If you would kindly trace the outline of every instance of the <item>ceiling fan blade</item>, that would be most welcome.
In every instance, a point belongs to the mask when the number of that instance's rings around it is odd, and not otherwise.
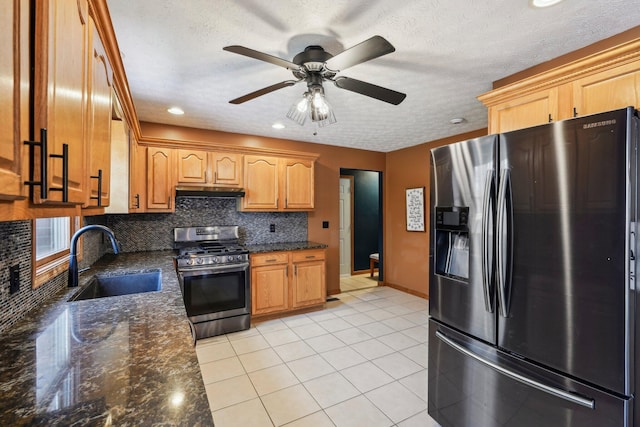
[[[258,97],[267,94],[276,90],[281,89],[285,87],[291,86],[299,82],[295,80],[287,80],[261,89],[250,93],[238,98],[229,101],[229,103],[234,104],[240,104]]]
[[[400,104],[405,99],[406,94],[389,89],[359,80],[346,77],[339,77],[334,80],[335,85],[340,88],[361,94],[367,96],[395,105]]]
[[[370,60],[390,53],[394,52],[395,48],[384,38],[376,35],[334,56],[326,61],[326,67],[333,71],[337,72],[347,68]]]
[[[300,66],[294,63],[284,59],[261,52],[241,46],[235,45],[223,47],[223,51],[224,50],[242,55],[252,58],[267,62],[278,66],[286,68],[290,70],[296,70],[300,68]]]

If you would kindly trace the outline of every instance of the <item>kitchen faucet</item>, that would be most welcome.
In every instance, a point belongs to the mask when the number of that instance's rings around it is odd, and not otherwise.
[[[77,241],[80,236],[87,231],[92,230],[101,230],[110,238],[114,253],[118,254],[120,249],[119,244],[112,230],[105,226],[96,224],[94,225],[88,225],[81,228],[75,232],[71,239],[70,246],[70,251],[68,281],[68,287],[78,287],[78,268],[76,251],[77,253]]]

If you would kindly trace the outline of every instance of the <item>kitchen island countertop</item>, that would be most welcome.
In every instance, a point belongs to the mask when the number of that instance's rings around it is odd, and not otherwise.
[[[296,242],[290,242],[274,243],[250,245],[245,246],[250,253],[258,253],[282,251],[287,251],[311,249],[323,249],[328,247],[328,245],[320,243],[308,241],[300,241]]]
[[[213,422],[173,261],[174,251],[157,251],[106,255],[87,271],[80,275],[80,287],[63,290],[0,337],[0,425],[119,425],[212,426]],[[66,302],[97,274],[114,274],[160,268],[162,276],[161,291],[72,302]]]

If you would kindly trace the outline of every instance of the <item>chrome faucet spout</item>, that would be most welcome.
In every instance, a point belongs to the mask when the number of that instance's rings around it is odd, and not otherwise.
[[[95,224],[83,227],[76,231],[72,237],[70,243],[69,263],[68,284],[69,287],[78,287],[78,274],[77,251],[77,241],[82,234],[90,230],[98,230],[104,232],[109,237],[115,254],[118,254],[120,250],[120,246],[112,230],[107,227],[102,225]]]

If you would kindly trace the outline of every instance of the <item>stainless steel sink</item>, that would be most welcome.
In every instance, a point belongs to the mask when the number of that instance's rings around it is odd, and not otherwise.
[[[127,272],[120,274],[103,274],[95,275],[87,285],[79,292],[69,299],[69,301],[75,301],[116,296],[161,291],[162,278],[160,269],[134,272]]]

